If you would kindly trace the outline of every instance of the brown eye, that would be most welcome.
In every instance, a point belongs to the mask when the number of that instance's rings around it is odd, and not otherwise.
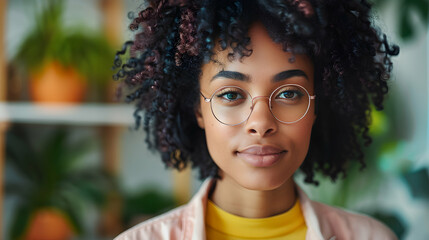
[[[281,92],[277,97],[278,98],[291,99],[298,98],[303,96],[303,94],[298,91],[283,91],[285,92]]]
[[[276,95],[275,94],[275,99],[278,100],[283,100],[287,101],[291,100],[297,100],[303,97],[305,94],[302,90],[296,87],[285,87],[287,88],[280,89]]]
[[[245,99],[245,95],[240,89],[232,88],[227,88],[221,90],[215,94],[215,99],[216,97],[217,101],[222,101],[230,103],[236,102],[240,102],[241,100]]]

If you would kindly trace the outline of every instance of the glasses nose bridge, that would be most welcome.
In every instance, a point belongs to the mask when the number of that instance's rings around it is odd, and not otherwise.
[[[256,100],[259,99],[264,98],[269,100],[268,103],[269,109],[270,107],[270,103],[271,101],[270,96],[255,96],[257,97],[253,97],[252,100],[252,104],[251,109],[253,110],[255,103]]]

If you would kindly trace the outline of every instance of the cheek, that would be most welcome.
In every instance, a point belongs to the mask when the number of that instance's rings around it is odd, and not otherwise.
[[[315,119],[315,115],[314,114],[310,114],[307,116],[299,122],[293,125],[289,132],[291,139],[293,139],[293,148],[295,151],[296,157],[303,160],[307,154],[310,142],[312,129],[313,124]]]
[[[204,128],[206,136],[206,140],[208,149],[211,156],[215,161],[220,158],[222,158],[232,152],[232,146],[238,136],[237,129],[233,127],[225,125],[219,122],[213,115],[210,108],[211,107],[207,108],[202,108],[202,113],[204,121]]]

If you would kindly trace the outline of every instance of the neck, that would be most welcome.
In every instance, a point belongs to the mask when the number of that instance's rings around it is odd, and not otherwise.
[[[224,178],[216,181],[216,186],[210,198],[214,203],[222,209],[232,214],[243,217],[250,218],[264,218],[280,214],[292,208],[296,200],[296,194],[293,179],[290,179],[277,188],[272,190],[263,190],[265,191],[247,189],[241,186],[232,179],[228,178]]]

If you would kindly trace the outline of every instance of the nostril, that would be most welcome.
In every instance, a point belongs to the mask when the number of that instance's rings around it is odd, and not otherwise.
[[[262,131],[258,131],[255,129],[251,128],[250,130],[249,128],[249,133],[251,134],[255,134],[260,133],[264,135],[273,133],[274,131],[274,129],[270,128],[265,131],[266,132]]]

